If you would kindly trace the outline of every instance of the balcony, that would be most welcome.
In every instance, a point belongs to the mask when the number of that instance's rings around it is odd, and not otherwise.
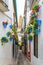
[[[0,0],[0,10],[4,12],[9,11],[8,6],[8,1],[10,0]]]

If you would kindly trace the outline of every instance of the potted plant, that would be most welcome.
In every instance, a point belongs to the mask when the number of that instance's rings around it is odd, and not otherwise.
[[[39,26],[35,27],[33,26],[32,32],[33,30],[34,35],[38,35],[40,32],[40,28],[37,27]]]
[[[14,40],[12,39],[14,38],[9,38],[10,41]]]
[[[9,32],[11,31],[7,32],[7,35],[6,33],[7,37],[11,36],[11,32]]]
[[[8,43],[8,39],[6,37],[2,37],[1,39],[2,45],[6,43]]]
[[[33,34],[36,35],[36,32],[37,28],[34,28],[33,26]]]
[[[38,20],[35,18],[37,17],[31,16],[30,23],[31,24],[33,25],[34,21]]]
[[[27,26],[27,32],[28,34],[32,32],[32,26],[28,25],[30,26]]]
[[[36,29],[36,35],[40,34],[40,29]]]
[[[32,42],[33,37],[31,36],[33,35],[28,35],[28,38],[29,42]]]
[[[8,24],[8,22],[2,22],[4,28],[6,28]]]
[[[38,27],[39,26],[41,26],[41,20],[37,20]]]
[[[33,10],[35,10],[37,12],[40,10],[38,9],[39,5],[38,2],[36,5],[35,3],[35,7],[34,5]]]
[[[13,26],[12,27],[12,23],[9,27],[10,27],[11,30]]]
[[[11,42],[13,39],[11,35],[9,39]]]
[[[38,26],[37,21],[34,21],[33,26],[34,28],[38,28]]]
[[[17,30],[15,26],[13,26],[12,29],[13,32],[15,33]]]

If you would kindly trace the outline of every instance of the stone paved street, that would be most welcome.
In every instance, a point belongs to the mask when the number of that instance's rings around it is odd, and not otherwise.
[[[31,65],[27,58],[24,56],[22,52],[19,52],[17,58],[17,59],[14,63],[13,65]]]

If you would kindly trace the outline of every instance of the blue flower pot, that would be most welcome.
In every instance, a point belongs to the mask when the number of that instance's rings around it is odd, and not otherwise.
[[[3,24],[3,27],[6,28],[7,28],[7,24]]]
[[[33,40],[29,40],[30,44],[32,41]]]
[[[10,41],[12,41],[12,38],[9,38]]]
[[[37,20],[38,26],[41,26],[41,20]]]
[[[12,29],[12,25],[8,26],[11,28],[9,29]]]
[[[32,27],[30,30],[30,34],[32,31]]]
[[[9,37],[9,34],[7,32],[6,36]]]
[[[36,35],[40,34],[40,30],[39,28],[36,32]]]

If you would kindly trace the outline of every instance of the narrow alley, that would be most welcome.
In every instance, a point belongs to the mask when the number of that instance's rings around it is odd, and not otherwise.
[[[43,0],[0,0],[0,65],[43,65]]]

